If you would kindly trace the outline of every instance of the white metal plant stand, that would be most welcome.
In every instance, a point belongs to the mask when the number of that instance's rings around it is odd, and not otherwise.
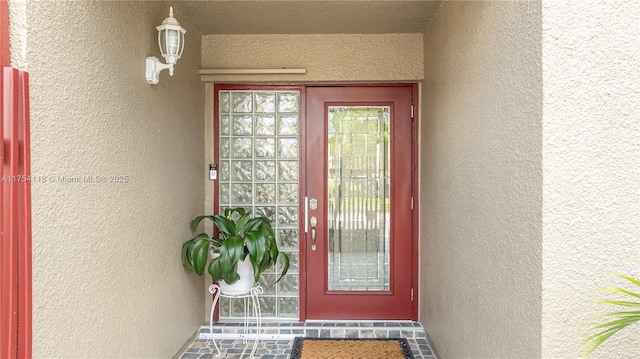
[[[217,351],[217,357],[221,356],[221,353],[215,341],[213,330],[213,320],[215,308],[220,297],[231,298],[242,298],[244,301],[244,320],[243,343],[248,343],[249,339],[250,324],[254,318],[255,319],[256,325],[256,334],[254,344],[251,353],[251,358],[253,358],[260,338],[261,322],[261,310],[258,296],[263,293],[263,289],[257,282],[254,287],[247,291],[242,293],[236,293],[230,294],[222,292],[217,284],[212,284],[209,288],[209,292],[214,295],[213,301],[210,314],[210,333],[215,347]],[[253,312],[253,318],[249,314],[249,300],[251,301]]]

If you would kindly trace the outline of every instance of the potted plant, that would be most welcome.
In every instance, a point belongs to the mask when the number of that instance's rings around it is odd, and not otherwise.
[[[202,275],[206,267],[214,282],[218,282],[222,292],[234,294],[244,292],[252,288],[264,271],[275,265],[280,256],[283,261],[283,268],[276,282],[280,280],[288,271],[290,264],[290,260],[287,254],[279,251],[271,224],[268,218],[261,216],[253,218],[242,208],[224,209],[224,215],[202,215],[195,218],[191,223],[191,230],[196,232],[200,222],[206,219],[210,220],[215,224],[214,233],[211,237],[206,233],[199,233],[193,238],[184,242],[181,255],[183,265],[189,270]]]
[[[627,281],[634,285],[636,289],[629,290],[618,287],[608,287],[602,288],[602,290],[626,296],[626,300],[598,300],[593,303],[612,305],[621,307],[621,310],[596,316],[591,320],[604,319],[608,320],[603,323],[593,326],[583,333],[584,338],[581,350],[584,350],[583,359],[589,355],[603,343],[612,336],[621,330],[633,324],[640,323],[640,278],[636,278],[615,273],[610,273],[619,278]]]

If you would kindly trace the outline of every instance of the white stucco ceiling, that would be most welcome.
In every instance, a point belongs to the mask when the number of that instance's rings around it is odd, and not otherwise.
[[[171,2],[177,13],[176,17],[182,16],[200,31],[203,35],[214,34],[314,34],[419,33],[426,27],[440,5],[441,0],[388,0],[384,1],[366,0],[317,1],[311,0],[238,0],[232,1],[210,0]]]

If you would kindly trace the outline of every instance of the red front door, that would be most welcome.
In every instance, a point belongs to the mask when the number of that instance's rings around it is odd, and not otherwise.
[[[302,293],[304,306],[302,316],[309,319],[417,319],[412,286],[415,281],[415,255],[413,198],[415,158],[413,154],[412,99],[416,90],[414,85],[339,87],[308,87],[305,136],[306,158],[306,186],[303,242],[300,247],[306,270],[306,293]]]

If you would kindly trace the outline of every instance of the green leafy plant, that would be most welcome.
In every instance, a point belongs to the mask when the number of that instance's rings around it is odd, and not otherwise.
[[[604,318],[609,320],[605,322],[594,326],[588,329],[584,335],[583,343],[580,349],[584,351],[583,358],[590,354],[609,338],[621,330],[632,324],[640,321],[640,292],[635,292],[621,288],[615,287],[606,287],[601,290],[623,295],[631,298],[627,301],[623,300],[602,300],[594,301],[594,303],[612,305],[625,308],[625,310],[599,315],[591,319],[594,320],[600,320]],[[613,275],[631,283],[640,289],[640,280],[629,276],[626,276],[615,273],[610,273]]]
[[[240,279],[237,269],[238,262],[244,260],[248,255],[253,266],[255,282],[259,281],[260,273],[275,265],[280,256],[283,262],[283,268],[278,281],[287,273],[290,265],[290,260],[287,254],[279,251],[271,224],[267,217],[253,217],[242,208],[224,209],[224,215],[204,215],[196,217],[191,223],[192,232],[196,232],[199,225],[205,219],[212,221],[215,225],[214,235],[210,236],[206,233],[199,233],[193,238],[183,243],[181,256],[183,265],[189,270],[202,275],[206,267],[214,282],[222,280],[231,285]],[[219,253],[217,257],[209,259],[209,250]]]

